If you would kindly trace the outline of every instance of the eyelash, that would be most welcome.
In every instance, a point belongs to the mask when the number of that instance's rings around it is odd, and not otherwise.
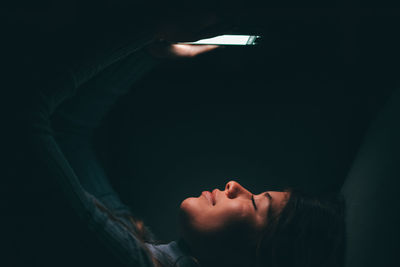
[[[255,203],[254,196],[253,194],[252,197],[251,197],[253,205],[257,211],[257,207]]]

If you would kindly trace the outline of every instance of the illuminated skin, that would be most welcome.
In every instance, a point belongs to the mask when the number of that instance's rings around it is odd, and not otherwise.
[[[154,35],[156,40],[163,40],[163,42],[155,42],[148,45],[146,49],[153,57],[164,59],[178,59],[191,58],[214,50],[221,46],[213,45],[201,45],[179,44],[174,44],[175,42],[186,41],[196,41],[200,39],[212,37],[219,34],[224,33],[226,26],[221,26],[222,23],[216,15],[212,13],[206,13],[201,15],[188,16],[185,22],[180,18],[179,20],[175,21],[164,22],[159,26]]]
[[[220,46],[214,45],[201,45],[179,44],[153,43],[147,47],[147,51],[153,56],[157,58],[166,59],[192,58],[197,56],[208,52],[214,50]]]
[[[266,227],[271,212],[279,213],[285,205],[290,194],[289,192],[267,191],[254,195],[235,181],[231,181],[226,184],[224,192],[218,189],[213,190],[212,193],[205,191],[198,197],[191,197],[186,199],[181,203],[180,208],[181,214],[180,218],[181,228],[181,234],[184,240],[190,245],[194,252],[199,258],[212,261],[224,254],[229,254],[234,253],[236,263],[240,257],[244,259],[254,251],[259,237],[262,231]]]

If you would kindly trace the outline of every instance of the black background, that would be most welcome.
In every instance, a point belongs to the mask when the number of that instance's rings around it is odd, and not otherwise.
[[[287,1],[278,3],[270,2],[267,7],[254,3],[241,13],[244,28],[263,35],[263,43],[253,47],[225,47],[193,59],[164,62],[138,82],[127,96],[121,99],[106,118],[96,137],[98,152],[113,184],[123,199],[151,228],[159,239],[166,241],[177,239],[176,218],[179,204],[186,197],[200,195],[201,191],[224,187],[226,182],[233,179],[255,192],[295,185],[319,192],[338,190],[346,177],[369,124],[398,83],[399,51],[398,31],[400,10],[387,7],[379,8],[373,3],[362,6],[356,2],[331,2],[318,6],[310,2]],[[57,53],[67,58],[70,43],[81,45],[73,39],[58,37],[77,20],[90,21],[88,13],[92,4],[80,6],[70,1],[48,1],[32,4],[13,2],[2,11],[5,27],[3,34],[5,78],[2,100],[22,98],[25,89],[20,89],[21,77],[49,67],[35,59]],[[14,116],[5,116],[3,132],[13,137]],[[19,103],[4,100],[5,115],[18,113]],[[58,44],[47,54],[47,49],[55,38]]]

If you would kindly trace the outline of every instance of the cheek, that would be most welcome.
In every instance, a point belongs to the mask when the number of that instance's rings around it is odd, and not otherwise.
[[[221,211],[219,215],[221,222],[222,223],[227,227],[234,229],[240,229],[248,227],[251,227],[252,223],[253,215],[254,215],[248,207],[247,205],[240,203],[231,203],[225,207],[224,206],[224,210]]]
[[[234,205],[229,209],[227,209],[222,217],[224,221],[220,223],[223,224],[223,230],[220,232],[224,240],[228,243],[234,243],[251,244],[253,245],[258,236],[257,217],[251,208],[247,205],[241,205]],[[240,244],[236,244],[236,245],[240,247]]]
[[[216,206],[211,206],[204,203],[201,198],[188,198],[183,201],[180,206],[181,214],[181,220],[182,224],[194,232],[201,234],[216,234],[225,232],[229,232],[249,227],[252,223],[251,218],[252,215],[247,206],[239,202],[233,202],[222,203]]]
[[[250,210],[245,204],[232,202],[220,203],[223,205],[208,206],[201,201],[203,199],[193,198],[188,198],[183,201],[180,206],[180,235],[190,244],[195,244],[209,248],[213,246],[214,251],[222,248],[239,246],[240,248],[244,244],[249,244],[251,234],[254,230],[253,215]]]

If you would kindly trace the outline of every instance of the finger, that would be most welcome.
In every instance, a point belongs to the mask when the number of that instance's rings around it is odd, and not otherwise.
[[[220,46],[216,45],[192,45],[192,48],[191,48],[194,55],[197,55],[211,51],[218,48]]]
[[[220,46],[214,45],[197,45],[179,44],[175,44],[171,46],[171,53],[176,56],[181,57],[193,57],[198,55],[215,49],[219,47]]]

